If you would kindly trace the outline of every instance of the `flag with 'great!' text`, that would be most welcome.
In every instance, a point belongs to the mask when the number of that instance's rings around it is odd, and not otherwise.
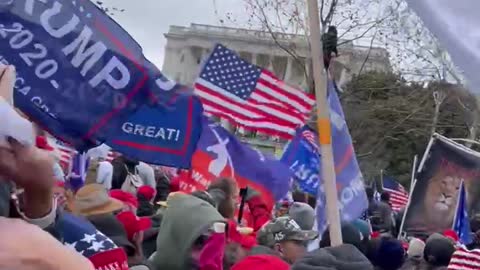
[[[15,83],[15,105],[31,119],[55,136],[71,144],[78,150],[84,150],[105,141],[111,141],[118,136],[126,122],[142,107],[149,106],[154,107],[168,105],[162,112],[176,114],[167,116],[180,122],[175,126],[155,126],[155,140],[150,140],[151,147],[124,148],[119,146],[120,150],[135,151],[134,156],[138,157],[145,156],[145,161],[168,165],[189,166],[184,162],[173,162],[171,158],[165,162],[161,156],[155,156],[154,148],[167,148],[166,152],[178,150],[178,145],[191,147],[197,143],[191,137],[185,136],[186,131],[179,128],[193,126],[185,124],[195,122],[195,116],[187,114],[190,107],[192,113],[201,111],[194,101],[189,102],[176,98],[177,91],[183,87],[169,80],[152,64],[144,56],[141,47],[127,32],[90,1],[78,0],[61,1],[57,0],[0,0],[0,61],[4,64],[10,64],[16,67],[18,77]],[[135,137],[130,137],[132,144],[142,145],[152,132],[147,125],[142,133],[140,126],[146,123],[139,123]],[[178,129],[178,136],[170,135],[168,129]],[[160,136],[159,127],[166,129],[166,136]],[[175,137],[175,144],[167,138]]]

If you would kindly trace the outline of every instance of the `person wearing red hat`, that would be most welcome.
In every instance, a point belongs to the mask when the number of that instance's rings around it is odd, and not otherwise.
[[[119,221],[123,224],[126,230],[127,234],[129,240],[133,242],[141,236],[143,232],[151,228],[151,221],[149,218],[145,218],[137,217],[133,212],[127,211],[125,211],[120,213],[116,216]]]
[[[454,230],[450,229],[449,230],[445,230],[443,233],[444,236],[454,241],[452,242],[455,244],[459,242],[459,237],[458,235]]]
[[[252,256],[249,256],[232,267],[232,270],[248,270],[252,269],[273,270],[286,270],[290,269],[290,265],[285,262],[281,259],[275,256],[269,255],[256,255]]]
[[[130,266],[144,262],[145,258],[143,252],[142,244],[144,239],[144,232],[151,228],[152,224],[150,218],[141,218],[136,216],[133,212],[129,211],[124,211],[115,216],[121,222],[125,229],[127,233],[127,237],[130,242],[134,245],[135,249],[135,254],[129,258],[129,264]]]
[[[150,186],[146,185],[145,186],[141,186],[137,191],[138,208],[136,214],[139,216],[151,216],[155,214],[155,211],[153,203],[156,194],[156,190]]]
[[[131,194],[131,193],[120,190],[111,190],[109,193],[110,197],[111,197],[120,201],[124,203],[125,207],[124,209],[136,213],[139,204],[137,198]]]

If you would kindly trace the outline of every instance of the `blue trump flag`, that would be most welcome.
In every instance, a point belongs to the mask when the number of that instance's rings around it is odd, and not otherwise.
[[[356,159],[351,138],[346,123],[340,101],[337,94],[334,82],[328,82],[328,101],[330,108],[330,119],[332,127],[332,143],[334,160],[336,175],[336,184],[338,193],[340,210],[342,219],[348,221],[359,218],[368,206],[368,202],[365,191],[363,177]],[[323,231],[326,227],[327,223],[325,215],[325,196],[322,181],[319,181],[321,174],[319,170],[320,161],[320,157],[318,153],[318,136],[306,126],[298,130],[297,134],[287,147],[281,160],[289,165],[292,171],[294,171],[295,178],[304,191],[317,196],[317,214],[319,231]],[[316,192],[320,189],[320,193]]]
[[[317,195],[319,180],[319,170],[320,158],[317,145],[311,138],[315,139],[316,137],[313,130],[311,130],[307,125],[298,130],[295,136],[286,148],[282,157],[281,161],[289,165],[293,173],[294,180],[301,191],[309,194],[315,196]]]
[[[233,135],[218,124],[212,123],[205,117],[204,120],[201,137],[198,143],[197,150],[193,156],[190,177],[185,177],[181,185],[181,189],[187,192],[191,192],[197,190],[205,190],[209,185],[213,181],[220,177],[234,178],[241,187],[248,186],[260,192],[266,203],[273,206],[276,201],[281,199],[287,194],[292,173],[286,165],[278,160],[272,155],[264,153],[241,142]]]
[[[177,118],[178,122],[196,121],[191,115],[187,115],[189,103],[182,100],[178,103],[174,97],[178,89],[183,88],[167,79],[144,56],[141,48],[129,34],[90,1],[78,0],[65,1],[53,0],[17,0],[0,2],[0,61],[5,64],[11,64],[16,67],[18,76],[15,85],[15,105],[34,121],[54,135],[73,145],[80,151],[106,141],[110,141],[121,135],[122,126],[141,107],[149,106],[153,107],[169,105],[159,109],[164,116],[167,111],[175,115],[168,115],[170,119]],[[163,164],[163,156],[154,156],[151,151],[143,155],[147,148],[128,148],[128,154],[136,157],[145,156],[144,161]],[[178,144],[160,140],[150,142],[154,147],[167,148],[172,151],[178,150]],[[139,136],[129,138],[138,144],[145,144],[145,138]],[[168,160],[167,165],[189,166],[184,162],[179,162]],[[193,139],[182,142],[190,148],[197,142]],[[198,106],[194,106],[192,115],[201,111]],[[186,140],[194,137],[179,136],[179,140]],[[192,129],[200,127],[201,122],[197,121]],[[189,125],[179,125],[171,128],[180,129]],[[189,160],[186,153],[182,160]]]
[[[460,243],[466,245],[470,244],[473,241],[471,233],[470,222],[468,214],[467,203],[467,196],[464,183],[462,180],[458,196],[458,200],[453,227],[453,230],[458,234]]]
[[[132,158],[147,161],[150,163],[163,165],[180,168],[190,168],[191,159],[202,130],[202,105],[196,97],[188,95],[184,96],[180,95],[175,102],[175,106],[152,106],[146,105],[142,107],[128,118],[114,135],[110,136],[106,143],[114,149]]]

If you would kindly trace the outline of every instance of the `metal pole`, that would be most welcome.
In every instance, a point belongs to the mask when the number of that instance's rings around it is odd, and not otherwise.
[[[321,156],[321,165],[322,177],[324,184],[324,189],[326,197],[326,214],[329,225],[329,230],[331,242],[331,246],[337,246],[342,244],[342,238],[340,224],[340,215],[338,207],[338,196],[336,186],[336,179],[331,141],[331,129],[329,113],[329,107],[327,101],[327,85],[323,61],[323,50],[321,40],[321,27],[320,25],[318,4],[317,0],[307,0],[308,4],[308,15],[309,19],[311,54],[313,65],[317,113],[317,125],[319,137],[319,141]]]
[[[402,232],[406,216],[410,203],[410,198],[412,198],[413,190],[414,192],[414,187],[416,183],[415,176],[416,178],[416,168],[418,160],[418,155],[415,155],[414,158],[412,167],[411,180],[409,194],[409,199],[401,221],[400,228],[398,236],[398,239],[401,239],[402,235]]]
[[[412,168],[411,178],[410,187],[410,197],[413,191],[413,187],[416,180],[415,181],[416,173],[416,167],[418,160],[418,155],[415,155],[414,158]]]
[[[380,177],[381,175],[380,179],[381,185],[382,190],[381,190],[383,194],[383,189],[384,185],[383,181],[383,177],[384,173],[383,170],[384,169],[380,170]]]
[[[436,138],[436,137],[435,133],[430,139],[429,143],[428,144],[424,154],[421,160],[417,170],[417,173],[419,173],[421,172],[426,161],[427,161],[430,150]]]
[[[403,230],[406,217],[411,204],[412,196],[416,183],[416,181],[413,185],[412,189],[411,187],[411,192],[412,192],[409,197],[406,208],[405,209],[404,215],[403,215],[401,223],[399,232],[398,239],[401,239]]]

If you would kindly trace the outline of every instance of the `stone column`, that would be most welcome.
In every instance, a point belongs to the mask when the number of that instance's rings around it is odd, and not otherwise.
[[[274,56],[269,54],[268,56],[269,58],[269,64],[267,68],[268,70],[273,72],[274,74],[273,64],[274,60]]]
[[[292,67],[292,62],[293,60],[290,55],[289,57],[288,55],[287,60],[287,65],[284,78],[283,78],[285,82],[289,83],[287,82],[291,79]]]
[[[253,53],[252,51],[252,64],[256,65],[257,61],[257,53]]]

